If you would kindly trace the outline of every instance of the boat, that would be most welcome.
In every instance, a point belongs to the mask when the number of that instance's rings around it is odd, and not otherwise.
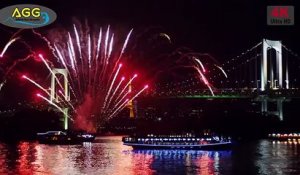
[[[268,134],[268,138],[273,140],[286,141],[300,141],[300,133],[271,133],[273,134]]]
[[[226,149],[230,149],[232,145],[232,142],[230,137],[211,136],[206,135],[202,136],[188,135],[158,135],[148,134],[150,135],[139,137],[124,137],[122,138],[123,144],[129,146],[133,147],[133,149],[194,149],[207,150]]]
[[[96,137],[92,134],[80,132],[80,133],[73,132],[57,131],[46,131],[48,132],[41,133],[37,133],[37,141],[38,139],[39,143],[48,144],[80,144],[84,142],[92,142],[95,138]]]

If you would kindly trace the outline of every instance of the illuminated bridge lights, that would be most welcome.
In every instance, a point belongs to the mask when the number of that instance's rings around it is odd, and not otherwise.
[[[245,96],[233,95],[217,95],[213,96],[209,95],[194,95],[192,96],[180,96],[177,98],[209,98],[220,99],[235,98],[250,98],[249,96]]]

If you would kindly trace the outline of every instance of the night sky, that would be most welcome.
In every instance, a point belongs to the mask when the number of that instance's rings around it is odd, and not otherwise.
[[[300,39],[299,14],[298,8],[296,5],[296,0],[234,0],[226,1],[204,0],[171,0],[131,1],[109,0],[105,1],[101,0],[78,0],[74,1],[60,0],[43,0],[31,1],[1,0],[0,4],[0,8],[16,4],[25,3],[40,4],[52,9],[57,13],[57,20],[51,25],[38,29],[38,31],[46,33],[53,28],[64,28],[71,29],[74,18],[83,22],[86,18],[91,25],[95,24],[99,26],[107,26],[109,23],[115,30],[128,31],[134,27],[133,37],[137,37],[146,31],[154,29],[168,34],[177,47],[185,46],[197,52],[205,53],[209,53],[221,62],[238,55],[258,43],[263,38],[282,40],[284,44],[296,52],[300,54],[300,45],[295,42]],[[267,26],[266,13],[267,5],[295,5],[295,26]],[[10,32],[16,31],[16,29],[11,28],[0,25],[0,43],[1,47],[5,44],[10,36]],[[153,59],[159,63],[159,60],[154,57],[150,59]],[[144,58],[136,58],[141,60]],[[137,64],[140,61],[136,60]]]
[[[36,1],[29,0],[24,2],[44,5],[54,10],[58,16],[57,21],[53,24],[40,30],[44,30],[58,26],[71,27],[73,17],[79,19],[88,19],[89,22],[104,26],[110,24],[114,27],[120,27],[126,29],[134,28],[137,32],[145,30],[152,27],[160,28],[171,36],[178,46],[186,46],[200,52],[209,52],[221,61],[231,56],[235,56],[259,41],[263,38],[276,39],[280,39],[287,45],[296,50],[300,50],[299,46],[296,46],[296,41],[300,38],[299,31],[299,12],[296,6],[296,0],[234,0],[226,1],[204,0],[167,0],[163,1],[157,0],[146,1],[142,0],[138,1],[123,1],[113,0],[105,1],[101,0],[71,1],[50,0]],[[296,20],[294,26],[267,26],[266,21],[266,13],[267,5],[295,5]],[[0,7],[21,3],[21,1],[7,0],[2,0]],[[0,29],[11,30],[2,25]],[[1,31],[1,37],[4,33]]]

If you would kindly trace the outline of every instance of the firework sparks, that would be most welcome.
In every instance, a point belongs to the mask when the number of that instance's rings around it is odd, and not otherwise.
[[[115,103],[114,107],[118,106],[120,103],[124,101],[124,100],[128,95],[129,94],[131,93],[131,90],[129,90],[124,94],[123,95],[120,100],[119,100]],[[112,109],[111,111],[113,111]]]
[[[104,28],[99,28],[96,33],[90,29],[84,30],[81,25],[74,25],[72,31],[68,31],[66,35],[56,37],[55,42],[51,44],[51,41],[34,31],[33,32],[46,41],[49,48],[57,61],[53,61],[45,60],[41,54],[39,56],[51,74],[55,79],[60,88],[58,98],[62,97],[64,103],[68,103],[72,108],[74,112],[70,111],[78,126],[82,121],[76,120],[79,118],[86,121],[90,120],[94,123],[93,128],[85,128],[85,126],[79,126],[79,129],[92,130],[96,128],[96,121],[106,120],[115,116],[124,108],[128,102],[136,98],[148,88],[148,84],[141,89],[131,92],[130,88],[133,84],[133,80],[138,76],[135,74],[125,82],[124,74],[128,72],[120,62],[124,63],[123,56],[124,55],[131,36],[133,32],[133,28],[129,31],[121,47],[117,47],[119,42],[110,25]],[[208,78],[210,70],[210,65],[197,58],[200,55],[187,54],[189,58],[189,65],[188,66],[196,70],[198,76],[214,97],[213,87]],[[68,100],[63,92],[64,87],[52,71],[52,67],[65,68],[68,73],[69,87],[72,92],[72,103]],[[23,77],[35,85],[49,96],[49,92],[33,80],[25,76]],[[10,45],[20,38],[12,38],[5,46],[0,55],[3,56]],[[62,111],[61,104],[49,101],[51,105],[55,106],[58,110]],[[160,33],[160,37],[165,37],[171,44],[171,37],[165,33]],[[215,65],[224,75],[227,79],[227,73],[219,66]],[[40,97],[48,102],[46,97],[39,95]],[[1,83],[0,89],[3,85]]]
[[[119,72],[122,66],[122,64],[119,64],[119,68],[118,68],[112,81],[107,93],[105,99],[104,103],[104,107],[106,107],[106,104],[108,96],[109,96],[113,86],[116,78],[117,78]]]
[[[207,79],[198,67],[194,67],[197,71],[199,74],[201,78],[201,79],[204,83],[209,89],[213,97],[214,96],[215,96],[211,86]]]
[[[117,61],[117,63],[118,63],[120,59],[121,59],[124,52],[126,48],[130,37],[132,33],[133,29],[131,29],[127,36],[122,48],[120,55]]]
[[[220,69],[223,74],[226,78],[228,78],[226,73],[222,67],[215,65],[218,69]]]
[[[33,84],[48,95],[49,97],[50,95],[50,93],[44,88],[39,84],[25,75],[21,75],[23,76],[21,78],[25,79],[32,83]]]
[[[98,39],[97,46],[96,58],[97,60],[99,56],[99,52],[102,39],[102,28],[100,28]]]
[[[164,33],[160,33],[159,36],[164,37],[171,43],[172,43],[171,38],[168,34]]]
[[[113,117],[117,112],[124,108],[127,103],[128,103],[129,99],[126,99],[122,104],[117,107],[114,111],[108,118],[109,119]]]
[[[53,106],[61,112],[65,114],[65,111],[60,107],[56,104],[52,102],[45,97],[38,93],[37,95],[36,93],[37,96],[41,98],[47,102],[51,105]],[[68,114],[67,116],[68,118],[73,121],[73,120]]]
[[[118,84],[114,91],[112,93],[111,97],[108,102],[107,105],[108,106],[109,106],[113,98],[115,97],[116,93],[119,89],[122,83],[125,79],[125,77],[122,77],[120,82]]]
[[[117,115],[121,110],[125,108],[128,102],[136,98],[148,88],[148,84],[141,89],[131,92],[132,81],[138,76],[135,74],[125,82],[124,74],[128,74],[128,70],[121,69],[124,55],[132,34],[133,28],[129,32],[120,48],[118,45],[119,41],[110,26],[104,29],[100,28],[96,33],[89,29],[85,31],[80,27],[82,26],[73,24],[73,31],[69,31],[65,36],[56,37],[54,43],[32,29],[34,33],[46,42],[53,55],[57,60],[56,62],[47,60],[40,54],[38,56],[43,62],[51,74],[55,79],[61,90],[58,91],[57,98],[62,98],[61,103],[52,101],[40,94],[36,95],[46,101],[60,111],[64,113],[63,108],[68,105],[72,107],[73,111],[71,111],[72,117],[77,124],[79,129],[94,131],[97,126],[96,122],[105,121]],[[188,58],[188,65],[183,65],[197,71],[197,76],[206,86],[214,97],[213,87],[212,85],[213,81],[209,82],[210,70],[210,65],[197,58],[200,55],[190,53],[183,55],[182,51],[178,52],[184,58]],[[63,68],[67,70],[69,83],[68,86],[72,93],[72,104],[63,92],[64,87],[52,71],[53,67]],[[5,46],[0,55],[2,58],[10,46],[20,38],[13,37]],[[36,82],[24,75],[22,77],[33,84],[49,96],[49,92]],[[160,33],[160,37],[165,37],[171,43],[171,37],[164,33]],[[214,66],[221,70],[227,79],[227,75],[223,68],[215,64]],[[88,128],[80,123],[90,123],[86,121],[90,121],[94,124],[87,126],[94,128]],[[31,50],[31,55],[27,56],[24,60],[37,55]],[[0,83],[1,89],[5,82]],[[62,40],[57,40],[58,37]]]
[[[120,51],[115,49],[114,34],[109,25],[106,31],[102,33],[102,28],[98,29],[99,33],[96,34],[92,32],[80,32],[82,29],[73,25],[73,32],[68,32],[64,40],[53,43],[54,55],[63,68],[67,70],[70,81],[70,87],[77,98],[76,99],[75,106],[76,116],[73,116],[75,120],[74,121],[78,128],[90,131],[95,131],[96,125],[96,121],[99,123],[113,117],[125,107],[129,99],[133,100],[145,90],[145,87],[133,96],[131,96],[130,90],[127,90],[137,76],[137,73],[126,83],[124,82],[125,78],[122,75],[124,71],[120,62],[126,49],[130,37],[133,30],[131,29],[126,38]],[[42,55],[38,55],[41,59],[54,78],[58,79],[54,74],[49,64],[48,65],[49,60],[45,60]],[[81,123],[91,123],[87,121],[93,122],[93,128],[88,128]],[[61,111],[62,108],[54,102],[49,103]],[[56,80],[61,89],[64,89],[59,80]],[[44,96],[39,96],[48,102]],[[36,86],[38,87],[44,91],[41,86]],[[92,116],[97,116],[97,118],[92,118]],[[65,96],[62,92],[60,95]],[[88,127],[92,126],[88,124]],[[117,80],[121,77],[119,81]]]
[[[109,117],[110,118],[111,118],[117,113],[125,107],[128,101],[131,101],[137,97],[150,86],[146,85],[145,85],[143,89],[142,89],[138,92],[132,97],[130,98],[132,99],[127,99],[120,105],[119,105]],[[130,92],[129,90],[128,92]]]
[[[9,47],[11,45],[20,38],[14,38],[10,40],[5,46],[0,55],[0,57],[3,57],[5,53]]]
[[[0,92],[1,90],[5,84],[6,83],[5,79],[1,84],[0,82]]]
[[[201,67],[203,72],[206,72],[206,70],[204,66],[200,60],[194,57],[194,59]]]
[[[47,89],[44,88],[39,84],[25,75],[21,75],[23,76],[21,78],[25,79],[33,84],[48,95],[49,98],[51,95],[47,90]],[[65,101],[65,99],[64,101],[65,97],[63,93],[62,93],[60,89],[59,91],[62,95],[64,98],[60,98],[58,95],[58,99],[64,103],[66,105],[70,105],[70,107],[74,110],[75,110],[74,106],[70,103]]]
[[[134,75],[127,83],[121,91],[117,97],[116,99],[117,101],[126,90],[128,87],[137,76],[137,74],[134,74]]]

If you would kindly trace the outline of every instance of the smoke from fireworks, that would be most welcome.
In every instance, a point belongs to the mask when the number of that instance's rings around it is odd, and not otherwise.
[[[75,108],[73,112],[74,118],[74,123],[78,129],[81,129],[89,131],[95,131],[96,127],[100,125],[104,122],[116,116],[122,109],[126,107],[128,100],[132,100],[144,91],[146,86],[135,93],[128,93],[128,88],[133,82],[137,75],[136,74],[126,82],[123,75],[125,66],[121,63],[122,59],[131,34],[133,30],[130,30],[121,48],[117,46],[114,41],[115,36],[109,25],[104,33],[101,27],[98,33],[83,31],[75,25],[73,26],[74,32],[68,32],[68,34],[64,40],[53,43],[53,54],[61,65],[61,67],[67,70],[69,77],[69,83],[71,90],[74,94],[72,95],[72,104],[74,104]],[[52,71],[49,65],[42,55],[39,55],[40,58],[53,76],[54,75],[59,85],[59,81]],[[67,102],[66,97],[62,97],[63,101]]]
[[[39,93],[37,96],[47,102],[59,111],[64,113],[66,107],[73,109],[70,113],[70,118],[74,119],[74,123],[77,128],[88,131],[95,131],[97,126],[99,126],[108,120],[116,116],[122,109],[126,107],[129,100],[133,100],[147,88],[136,89],[133,93],[130,88],[134,82],[133,81],[137,76],[137,74],[130,74],[125,65],[121,63],[128,43],[133,30],[131,29],[121,45],[117,41],[116,36],[109,25],[104,33],[101,27],[96,33],[87,27],[86,30],[73,24],[73,31],[67,32],[67,36],[62,33],[54,37],[61,38],[52,42],[35,30],[32,30],[33,34],[44,41],[45,41],[47,48],[57,60],[53,60],[50,56],[44,58],[42,54],[34,52],[31,48],[30,44],[15,35],[9,40],[0,53],[0,57],[3,57],[11,45],[19,40],[29,48],[30,53],[23,59],[19,59],[15,60],[5,73],[4,80],[0,85],[0,91],[5,83],[6,77],[19,62],[27,60],[32,57],[41,60],[54,79],[57,85],[55,92],[55,97],[51,96],[49,88],[45,88],[37,82],[25,75],[21,77],[33,84],[42,91],[43,95]],[[68,86],[70,90],[71,98],[63,92],[65,88],[64,84],[59,75],[55,74],[54,68],[61,68],[66,70],[68,75]],[[131,77],[133,78],[125,78],[124,74]],[[20,35],[21,31],[16,34]]]
[[[58,99],[57,101],[53,99],[47,89],[43,87],[33,80],[26,76],[23,77],[44,92],[47,97],[40,94],[38,96],[62,112],[64,112],[63,108],[68,107],[73,109],[70,114],[70,118],[74,118],[74,123],[78,129],[90,131],[95,131],[96,127],[101,125],[106,121],[116,116],[128,103],[139,95],[148,88],[148,84],[143,88],[132,91],[131,86],[138,74],[128,74],[128,70],[125,71],[126,65],[123,56],[133,30],[130,30],[126,37],[121,45],[119,44],[116,36],[113,32],[110,26],[98,29],[96,32],[88,28],[84,29],[73,24],[73,31],[58,34],[61,36],[55,36],[56,39],[52,42],[43,35],[32,29],[34,35],[45,41],[47,48],[57,60],[51,60],[50,56],[44,58],[42,54],[34,53],[30,48],[30,54],[23,60],[26,60],[31,57],[39,58],[54,78],[59,86],[54,99]],[[177,49],[160,61],[166,61],[158,65],[167,65],[168,69],[173,69],[177,67],[185,67],[192,68],[197,74],[199,78],[214,96],[213,88],[214,89],[211,79],[211,72],[217,67],[227,79],[227,74],[216,62],[210,55],[194,53],[189,50]],[[71,92],[71,102],[68,96],[63,92],[64,88],[63,83],[53,71],[53,69],[58,67],[66,70],[68,74],[68,86]],[[2,58],[11,45],[22,38],[14,36],[4,47],[0,55]],[[168,39],[169,43],[172,44],[170,36],[165,33],[160,33],[160,36]],[[214,61],[213,65],[207,62],[203,57],[209,57]],[[16,60],[7,73],[21,60]],[[170,61],[174,56],[179,57],[176,61]],[[28,44],[22,40],[22,41],[28,48]],[[5,82],[0,84],[1,89]],[[129,77],[125,78],[124,74]]]

